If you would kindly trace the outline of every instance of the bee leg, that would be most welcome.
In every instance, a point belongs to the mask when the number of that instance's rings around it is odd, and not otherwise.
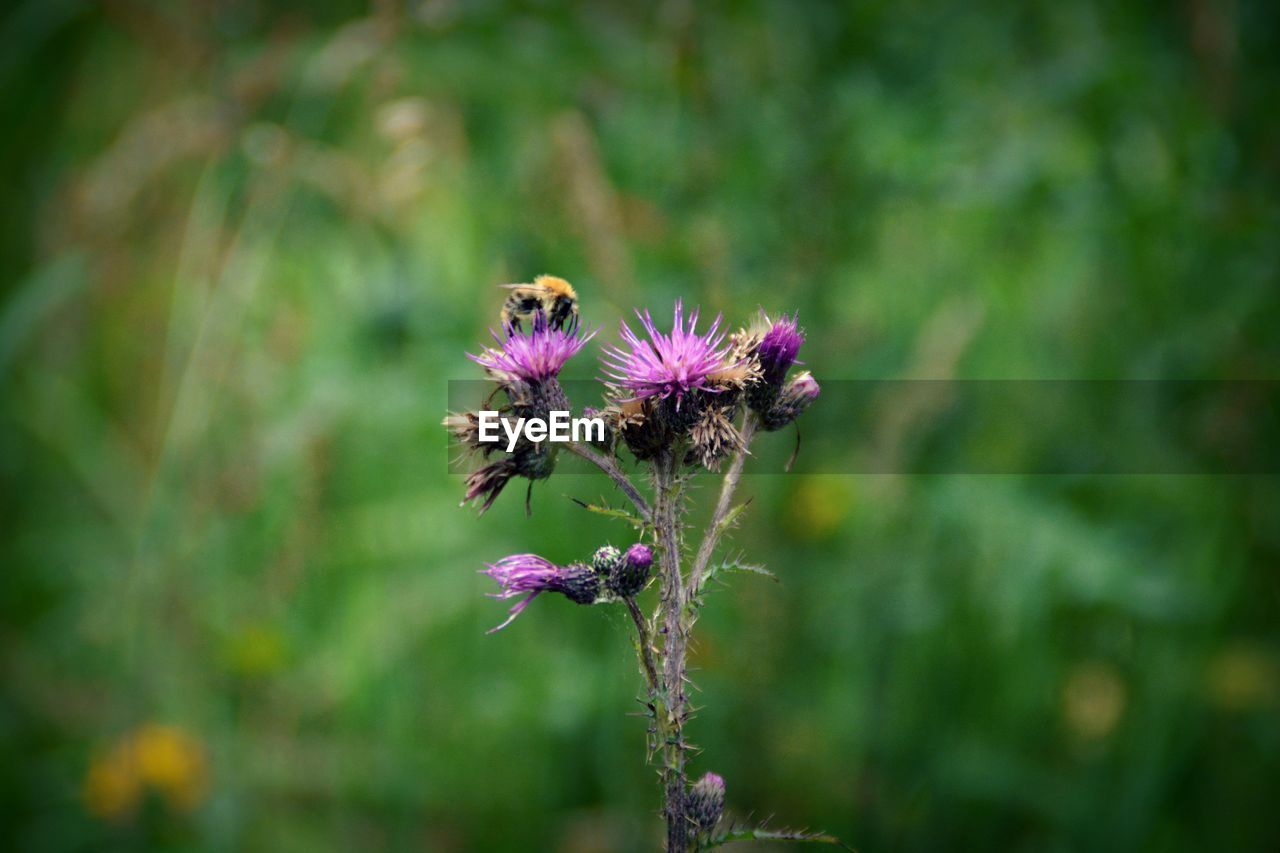
[[[527,490],[525,502],[526,516],[530,518],[532,514],[531,505],[531,500],[533,481],[530,479]]]

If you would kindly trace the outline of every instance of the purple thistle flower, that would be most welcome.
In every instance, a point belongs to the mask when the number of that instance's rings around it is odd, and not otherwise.
[[[624,321],[619,332],[630,351],[617,347],[607,348],[602,362],[609,379],[633,395],[630,399],[656,398],[663,400],[675,394],[677,406],[683,395],[694,390],[716,392],[720,390],[711,380],[712,375],[731,366],[727,347],[721,347],[724,335],[719,329],[722,317],[718,316],[704,334],[697,334],[696,329],[699,311],[695,308],[685,324],[681,300],[675,302],[673,328],[670,334],[661,334],[656,328],[648,311],[636,313],[649,340],[641,340]]]
[[[502,559],[481,571],[498,582],[501,588],[500,592],[490,594],[492,598],[506,599],[524,595],[522,599],[510,608],[509,617],[487,633],[493,633],[509,625],[528,605],[536,596],[545,591],[559,592],[578,604],[590,604],[594,602],[599,590],[599,579],[593,569],[581,564],[559,566],[535,554],[517,554]]]
[[[581,336],[576,328],[549,329],[545,316],[538,313],[535,317],[532,332],[526,336],[510,326],[505,329],[505,339],[491,330],[491,334],[500,345],[499,349],[487,348],[479,355],[466,354],[469,358],[485,368],[493,378],[503,382],[541,383],[557,376],[566,361],[582,349],[596,333],[596,330]]]
[[[761,316],[767,327],[756,350],[765,382],[775,386],[781,385],[790,367],[796,363],[796,358],[805,338],[798,325],[798,313],[791,316],[782,315],[777,321],[769,321],[768,317],[762,312]]]

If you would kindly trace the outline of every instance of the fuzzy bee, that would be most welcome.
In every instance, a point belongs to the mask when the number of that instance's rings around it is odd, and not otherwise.
[[[540,275],[531,283],[506,284],[501,286],[511,291],[501,310],[501,320],[504,326],[511,326],[520,331],[522,320],[528,320],[531,324],[538,313],[545,317],[549,328],[558,329],[575,326],[578,319],[578,300],[576,292],[569,282],[554,276]]]

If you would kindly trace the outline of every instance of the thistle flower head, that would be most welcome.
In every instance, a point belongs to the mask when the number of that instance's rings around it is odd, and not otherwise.
[[[685,321],[682,304],[678,299],[675,303],[673,329],[668,335],[658,331],[648,311],[636,312],[647,339],[640,338],[624,321],[621,325],[620,335],[628,348],[612,347],[607,349],[603,359],[606,374],[612,382],[634,399],[653,398],[665,399],[674,395],[678,403],[684,395],[694,390],[716,391],[710,377],[729,365],[728,349],[722,346],[724,335],[719,329],[722,319],[718,316],[703,334],[696,331],[698,316],[697,308]]]
[[[506,599],[523,596],[510,610],[508,618],[489,632],[495,632],[507,626],[521,613],[536,596],[545,591],[559,592],[578,604],[590,604],[594,602],[599,591],[600,581],[591,567],[579,563],[566,566],[559,566],[535,554],[518,554],[503,558],[496,563],[490,564],[482,572],[498,582],[501,591],[490,594],[493,598]]]
[[[771,321],[762,311],[761,316],[765,330],[756,348],[756,352],[765,381],[774,384],[781,384],[788,369],[795,363],[799,350],[805,339],[803,331],[798,327],[798,313],[789,317],[785,314],[775,321]]]
[[[723,814],[725,798],[725,782],[718,774],[707,772],[690,790],[688,796],[688,815],[701,832],[708,833],[715,829]]]
[[[480,355],[466,355],[484,368],[492,378],[505,383],[522,382],[532,384],[544,382],[557,376],[566,361],[582,349],[597,332],[582,334],[575,328],[550,328],[544,315],[538,314],[534,318],[532,331],[526,335],[509,325],[505,330],[505,338],[491,331],[500,348],[485,348]]]
[[[628,598],[637,594],[643,589],[649,578],[654,556],[651,547],[642,543],[637,543],[630,546],[618,559],[607,578],[606,583],[609,590],[620,597]]]

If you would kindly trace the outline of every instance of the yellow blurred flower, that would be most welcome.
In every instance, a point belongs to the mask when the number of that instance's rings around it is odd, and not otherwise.
[[[87,809],[97,816],[109,819],[115,819],[134,813],[141,798],[141,786],[138,777],[124,755],[115,750],[107,755],[97,757],[91,762],[85,778],[84,795]]]
[[[1273,707],[1280,703],[1280,666],[1275,658],[1256,646],[1244,643],[1236,643],[1217,654],[1210,662],[1206,673],[1209,698],[1216,705],[1227,710],[1242,711]]]
[[[784,517],[788,532],[797,539],[821,539],[836,531],[848,515],[852,502],[852,496],[847,478],[840,477],[811,475],[801,479],[794,489]]]
[[[186,813],[194,810],[206,797],[208,786],[207,762],[203,746],[195,737],[176,726],[148,723],[119,739],[110,750],[94,759],[87,770],[84,788],[86,806],[91,813],[107,819],[118,820],[134,815],[146,792],[154,792],[174,811]]]
[[[1075,665],[1068,675],[1062,691],[1062,708],[1066,725],[1075,735],[1085,740],[1098,740],[1110,734],[1120,719],[1127,703],[1127,689],[1118,671],[1112,665],[1096,662],[1086,662]]]
[[[246,676],[267,676],[279,671],[285,663],[285,646],[283,637],[279,631],[271,626],[259,625],[250,625],[233,636],[226,644],[225,654],[228,668],[235,673]]]

